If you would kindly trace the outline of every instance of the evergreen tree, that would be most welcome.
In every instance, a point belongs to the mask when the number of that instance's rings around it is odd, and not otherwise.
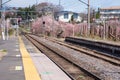
[[[96,19],[99,19],[100,17],[100,11],[98,7],[98,12],[96,14]]]

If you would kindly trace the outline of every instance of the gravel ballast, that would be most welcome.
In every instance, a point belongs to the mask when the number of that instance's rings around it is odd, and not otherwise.
[[[82,66],[80,67],[83,67],[88,70],[96,74],[101,77],[102,80],[120,80],[120,67],[118,66],[116,66],[104,61],[90,56],[83,53],[81,53],[72,49],[66,47],[58,44],[56,43],[54,43],[50,41],[46,40],[42,38],[39,38],[39,40],[46,43],[51,46],[55,47],[65,52],[67,53],[65,54],[72,56],[72,59],[76,61],[76,60],[80,62],[77,63]]]

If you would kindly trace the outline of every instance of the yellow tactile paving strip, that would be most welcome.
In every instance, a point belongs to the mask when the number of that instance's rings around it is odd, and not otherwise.
[[[25,80],[41,80],[39,75],[37,71],[31,58],[27,50],[26,49],[21,37],[19,36],[20,50],[20,51],[22,55],[23,64],[24,68],[25,78]]]

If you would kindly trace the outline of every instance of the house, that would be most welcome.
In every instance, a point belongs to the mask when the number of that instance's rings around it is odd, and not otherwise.
[[[82,19],[79,14],[80,13],[77,13],[69,11],[59,11],[61,12],[56,12],[54,16],[57,21],[70,22],[73,15],[73,18],[76,23],[77,22],[81,22],[82,20]]]
[[[100,16],[101,14],[100,19],[105,20],[120,20],[120,6],[112,6],[114,7],[101,8],[100,9]]]

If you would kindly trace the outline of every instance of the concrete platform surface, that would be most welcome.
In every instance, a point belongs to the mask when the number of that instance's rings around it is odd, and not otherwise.
[[[1,39],[0,40],[0,50],[5,50],[7,51],[5,56],[0,61],[0,80],[71,80],[61,69],[46,56],[42,53],[32,44],[24,37],[23,36],[21,37],[13,37],[8,39],[10,40],[5,40],[5,41]]]
[[[2,49],[6,51],[6,55],[1,59],[3,60],[0,60],[0,80],[25,80],[24,72],[22,60],[21,54],[19,50],[19,43],[18,38],[14,38],[16,37],[13,38],[9,38],[9,40],[4,40],[0,39],[0,50],[2,50]]]
[[[42,80],[71,80],[60,68],[51,61],[48,57],[41,53],[36,53],[38,54],[34,53],[30,53],[31,57],[32,57],[33,61],[35,64],[39,73],[40,73],[41,77]]]

